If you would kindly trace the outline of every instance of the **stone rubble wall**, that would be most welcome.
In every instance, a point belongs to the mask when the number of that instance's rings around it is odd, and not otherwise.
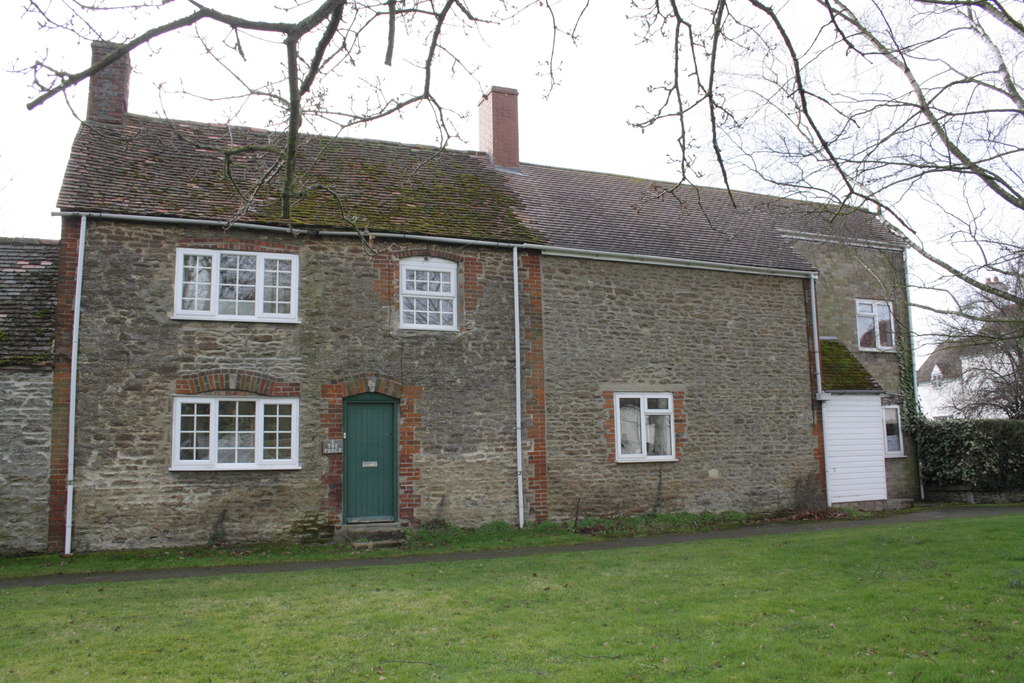
[[[817,286],[819,330],[821,335],[835,337],[842,341],[881,385],[886,394],[882,404],[899,404],[903,393],[900,376],[900,354],[896,351],[859,351],[856,323],[856,299],[893,301],[898,333],[906,337],[908,333],[907,323],[910,314],[906,296],[904,257],[902,251],[817,241],[793,240],[791,245],[819,269],[820,275]],[[920,499],[916,454],[909,443],[905,457],[891,457],[886,459],[887,494],[890,499]]]
[[[823,505],[814,438],[807,317],[803,279],[549,257],[544,261],[544,302],[549,493],[553,518],[677,511],[759,511]],[[678,461],[615,463],[613,396],[618,391],[674,392]]]
[[[411,522],[442,520],[459,525],[478,525],[496,519],[515,521],[515,429],[511,250],[463,248],[434,249],[439,256],[463,260],[476,296],[473,310],[463,311],[462,330],[451,332],[398,329],[397,297],[382,296],[382,258],[368,254],[357,239],[295,237],[273,233],[168,227],[97,221],[90,225],[81,334],[75,538],[76,549],[147,547],[296,538],[327,519],[327,470],[324,386],[369,374],[419,388],[415,493],[419,502]],[[172,402],[177,381],[192,373],[253,372],[299,386],[301,470],[171,472]],[[237,249],[285,247],[300,253],[300,324],[173,320],[174,248],[210,243]],[[378,244],[385,260],[424,247],[423,243]]]
[[[50,371],[41,369],[23,370],[5,368],[0,370],[0,521],[0,554],[7,554],[44,551],[47,545],[48,491],[50,448],[50,427],[52,384]]]

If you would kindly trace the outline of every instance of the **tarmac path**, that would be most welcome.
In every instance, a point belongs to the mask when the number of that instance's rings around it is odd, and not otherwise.
[[[860,520],[835,520],[768,523],[695,533],[621,538],[567,545],[512,549],[333,560],[165,569],[84,574],[62,574],[0,579],[0,590],[25,587],[89,584],[287,572],[355,567],[381,567],[425,563],[523,557],[547,554],[643,547],[720,539],[786,534],[881,525],[916,523],[960,518],[1024,514],[1024,505],[974,506],[925,505],[890,516]]]

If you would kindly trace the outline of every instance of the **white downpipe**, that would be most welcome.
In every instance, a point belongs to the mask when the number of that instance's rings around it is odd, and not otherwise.
[[[521,385],[522,381],[520,309],[518,247],[513,247],[512,257],[513,261],[514,306],[515,366],[515,392],[516,420],[515,424],[516,438],[517,493],[518,509],[518,528],[523,528],[525,524],[525,509],[523,474],[522,403]]]
[[[77,258],[72,341],[70,362],[67,473],[64,551],[64,555],[70,555],[72,542],[75,461],[75,447],[78,357],[81,308],[81,301],[87,224],[88,218],[84,214],[80,220],[80,231]]]
[[[816,381],[817,398],[822,401],[824,393],[821,374],[820,343],[818,325],[816,299],[816,286],[817,274],[811,273],[810,278],[811,318],[813,342],[813,353]]]

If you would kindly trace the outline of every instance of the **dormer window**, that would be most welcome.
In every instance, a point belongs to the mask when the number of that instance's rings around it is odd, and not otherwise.
[[[932,382],[937,382],[942,380],[943,376],[942,372],[939,366],[935,365],[932,370],[930,378]]]
[[[400,277],[400,327],[407,329],[458,330],[457,307],[457,292],[458,268],[457,263],[443,259],[428,257],[414,257],[401,260]]]

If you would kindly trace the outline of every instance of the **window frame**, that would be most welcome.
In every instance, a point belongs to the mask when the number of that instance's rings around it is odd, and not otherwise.
[[[233,250],[180,247],[176,249],[174,292],[174,318],[192,320],[212,320],[252,322],[298,323],[299,258],[294,254]],[[256,257],[255,314],[223,314],[218,311],[220,299],[214,296],[215,289],[219,285],[221,262],[221,256],[232,255],[240,257],[251,256]],[[183,291],[186,284],[184,276],[185,260],[187,256],[209,256],[211,260],[211,293],[209,310],[186,309],[183,305]],[[264,296],[267,277],[266,265],[269,260],[287,261],[291,264],[290,295],[288,301],[290,313],[272,313],[264,312]]]
[[[247,395],[231,396],[204,396],[186,395],[175,396],[173,402],[171,471],[233,471],[256,470],[290,470],[301,469],[299,458],[299,398],[264,397]],[[223,402],[255,402],[255,416],[254,463],[217,463],[218,419]],[[189,404],[210,405],[209,453],[207,460],[181,460],[182,407]],[[264,422],[266,407],[271,405],[289,405],[291,410],[291,430],[290,458],[286,459],[263,459],[265,433]]]
[[[900,457],[904,456],[904,437],[902,431],[902,422],[900,406],[896,405],[882,405],[882,411],[883,433],[883,442],[884,452],[886,457]],[[889,424],[888,411],[894,411],[895,415],[896,435],[899,439],[899,450],[890,450],[889,445],[889,437],[887,429]]]
[[[863,351],[891,351],[895,349],[896,343],[896,325],[892,302],[883,300],[857,299],[855,305],[855,326],[858,348]],[[890,334],[893,343],[889,345],[881,345],[881,340],[879,312],[879,307],[883,307],[888,313],[888,320],[890,324]],[[875,342],[873,346],[866,346],[862,344],[862,335],[860,331],[860,322],[861,318],[871,318],[872,332]],[[869,305],[873,308],[870,314],[861,312],[861,305]]]
[[[622,463],[649,462],[669,462],[679,460],[676,451],[675,398],[671,392],[613,392],[614,413],[615,461]],[[627,453],[622,453],[621,400],[639,398],[641,407],[640,416],[640,441],[644,452],[639,454]],[[671,442],[669,454],[661,454],[651,455],[647,453],[647,415],[667,415],[669,419],[669,429]],[[648,405],[648,399],[667,399],[668,403],[666,409],[651,409]]]
[[[459,263],[440,257],[408,257],[400,260],[398,291],[399,301],[399,329],[446,331],[459,331]],[[433,299],[452,302],[452,325],[405,322],[407,310],[406,303],[406,298]],[[406,273],[410,270],[431,271],[450,274],[451,294],[438,294],[420,291],[406,291]]]

